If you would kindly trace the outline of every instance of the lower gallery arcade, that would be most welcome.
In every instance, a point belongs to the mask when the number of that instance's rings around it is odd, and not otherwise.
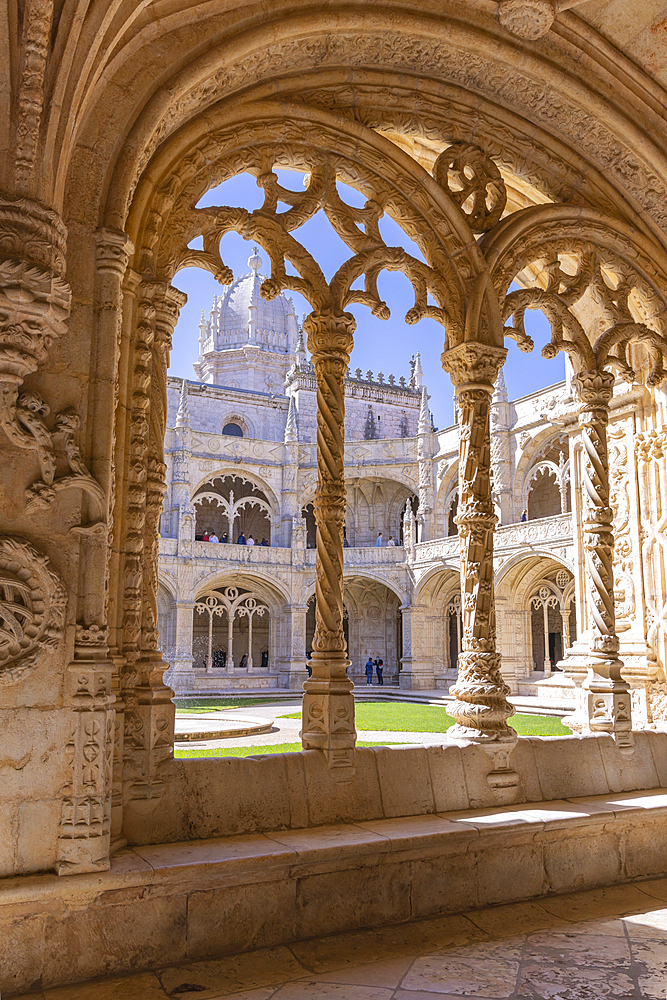
[[[240,12],[225,3],[117,4],[105,13],[67,1],[23,5],[8,15],[0,183],[0,768],[0,991],[7,995],[289,942],[667,874],[666,569],[667,153],[661,119],[663,85],[589,20],[584,3],[571,11],[545,0],[431,7],[357,4],[307,14],[278,2]],[[186,382],[173,428],[168,368],[173,331],[187,298],[173,283],[180,269],[200,266],[227,287],[236,280],[223,254],[226,235],[239,234],[270,260],[270,275],[260,279],[255,250],[248,329],[259,331],[260,306],[291,290],[308,302],[289,385],[313,381],[312,442],[298,436],[310,416],[272,389],[264,395],[285,423],[272,438],[281,479],[257,440],[258,472],[240,468],[242,416],[224,418],[228,448],[218,465],[188,438]],[[413,406],[391,439],[358,438],[369,455],[353,459],[346,410],[366,391],[348,366],[363,314],[392,323],[379,287],[386,271],[412,288],[406,320],[418,340],[426,320],[438,326],[444,368],[456,396],[455,452],[433,428],[422,383],[395,389]],[[174,758],[174,687],[183,692],[270,688],[302,691],[302,752],[233,758]],[[455,723],[440,746],[357,747],[354,692],[368,655],[386,660],[386,683],[408,690],[447,690]],[[510,350],[532,351],[525,314],[539,310],[550,331],[536,348],[548,360],[565,353],[567,380],[550,399],[542,429],[514,448],[501,374]],[[516,737],[511,694],[566,697],[571,700],[573,737]],[[230,543],[220,566],[196,534],[225,509],[211,529],[267,533],[246,555]],[[256,178],[260,208],[199,203],[217,185],[244,172]],[[299,229],[322,212],[345,257],[331,274]],[[394,546],[376,545],[367,479],[383,504]],[[187,440],[202,452],[200,481],[188,482],[183,471]],[[549,479],[557,484],[559,509],[548,507]],[[401,246],[388,238],[387,217],[401,230]]]

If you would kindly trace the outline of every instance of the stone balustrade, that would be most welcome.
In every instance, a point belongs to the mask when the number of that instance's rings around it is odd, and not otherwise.
[[[345,567],[368,567],[409,562],[414,565],[459,561],[459,537],[453,536],[414,544],[412,559],[402,546],[351,546],[344,550]],[[316,549],[297,550],[283,547],[242,546],[233,543],[221,544],[197,541],[191,544],[191,558],[213,560],[234,565],[250,563],[259,567],[296,565],[315,566]],[[538,520],[497,527],[495,538],[495,553],[526,546],[548,548],[554,545],[572,544],[573,538],[572,515],[568,513]],[[160,538],[160,555],[165,557],[178,555],[178,540],[173,538]]]

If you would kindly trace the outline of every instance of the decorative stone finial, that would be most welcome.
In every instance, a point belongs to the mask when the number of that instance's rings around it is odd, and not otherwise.
[[[289,443],[298,442],[298,430],[297,413],[294,396],[290,396],[287,420],[284,436],[284,443]]]
[[[176,428],[185,428],[190,426],[187,398],[186,380],[182,378],[178,410],[175,424]]]
[[[415,356],[414,379],[415,388],[421,388],[422,386],[423,373],[421,363],[420,354],[418,350]]]
[[[556,14],[555,8],[552,0],[501,0],[498,7],[498,18],[501,25],[517,37],[529,40],[535,40],[545,35],[553,24]]]
[[[258,272],[262,265],[262,259],[259,255],[259,249],[256,245],[253,249],[253,254],[249,257],[248,261],[248,265],[254,272]]]
[[[492,402],[496,403],[507,402],[508,400],[506,385],[504,380],[503,369],[501,368],[495,383]]]
[[[420,411],[418,425],[418,434],[421,434],[430,432],[432,428],[432,423],[428,403],[428,398],[429,398],[426,387],[422,386]]]

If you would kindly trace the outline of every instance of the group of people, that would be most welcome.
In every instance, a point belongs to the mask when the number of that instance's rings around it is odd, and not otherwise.
[[[385,544],[383,538],[383,534],[381,530],[378,534],[375,545],[377,547],[381,547]],[[386,547],[396,547],[398,544],[390,534],[388,541],[386,543]]]
[[[374,659],[370,655],[365,665],[366,681],[367,685],[372,685],[373,673],[375,671],[377,675],[379,685],[383,686],[383,669],[384,665],[383,660],[379,656]]]
[[[257,544],[264,547],[269,547],[269,542],[264,536],[260,542],[256,543],[251,533],[246,537],[242,530],[237,539],[237,544],[253,546]],[[229,543],[228,533],[224,532],[220,538],[213,532],[204,531],[202,537],[202,541],[214,543]]]
[[[384,663],[382,658],[378,656],[374,660],[370,655],[365,667],[366,679],[367,685],[372,685],[372,680],[374,671],[376,672],[379,685],[383,686],[383,673]],[[309,677],[312,677],[312,669],[310,663],[310,653],[306,661],[306,668]]]

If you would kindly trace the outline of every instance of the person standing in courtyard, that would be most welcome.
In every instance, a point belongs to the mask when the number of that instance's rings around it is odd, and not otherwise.
[[[372,685],[372,680],[374,667],[374,663],[370,655],[365,666],[366,680],[367,686]]]
[[[379,685],[383,687],[383,668],[384,666],[383,659],[378,656],[376,660],[376,671]]]

